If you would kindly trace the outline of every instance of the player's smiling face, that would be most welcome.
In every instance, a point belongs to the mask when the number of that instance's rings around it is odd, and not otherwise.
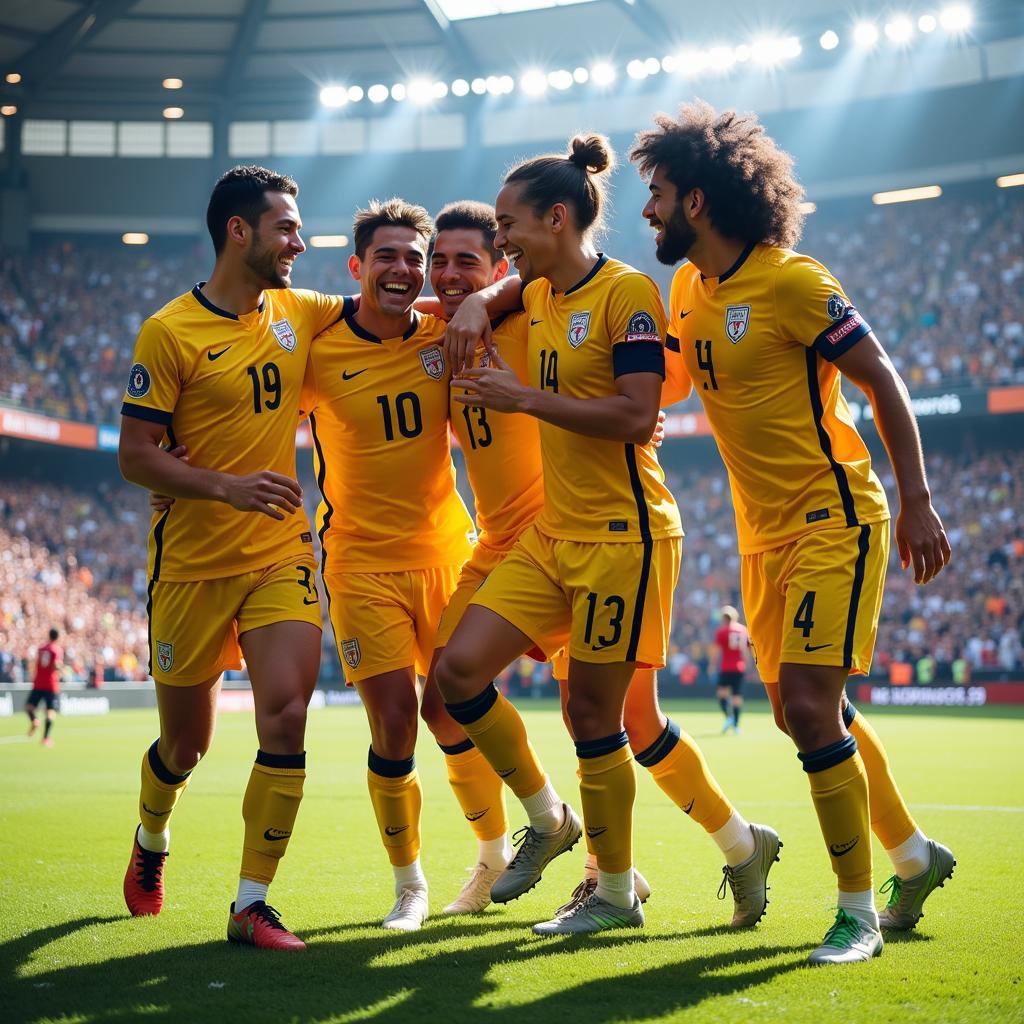
[[[445,318],[450,320],[467,295],[483,288],[506,275],[509,261],[500,258],[496,263],[482,231],[476,228],[451,228],[438,233],[434,242],[430,266],[430,280],[433,292],[441,303]]]
[[[495,240],[495,247],[503,250],[506,257],[516,269],[525,284],[539,277],[545,277],[555,265],[558,251],[557,236],[553,230],[551,218],[543,214],[538,216],[533,206],[522,199],[522,186],[518,182],[504,185],[496,198],[495,213],[499,227]]]
[[[685,258],[696,240],[696,233],[688,223],[683,213],[676,186],[667,178],[660,164],[652,174],[649,185],[650,197],[641,214],[656,232],[655,238],[657,259],[664,264],[673,265]]]
[[[350,269],[360,282],[361,300],[371,308],[387,316],[401,316],[407,313],[423,289],[426,265],[426,242],[414,229],[401,226],[384,226],[376,229],[361,260],[353,255],[350,261]]]
[[[286,288],[291,286],[291,275],[295,259],[305,250],[305,245],[300,236],[301,222],[295,198],[285,193],[269,191],[264,194],[270,206],[261,216],[244,257],[246,265],[258,279],[262,288]]]

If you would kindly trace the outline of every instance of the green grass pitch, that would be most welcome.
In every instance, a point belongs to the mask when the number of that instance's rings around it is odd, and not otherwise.
[[[0,720],[0,1021],[381,1022],[665,1021],[908,1022],[1024,1020],[1024,959],[1018,906],[1024,883],[1024,711],[872,713],[902,787],[924,830],[954,848],[959,863],[953,881],[932,896],[916,933],[889,939],[881,960],[850,968],[807,969],[804,960],[831,921],[834,885],[802,773],[790,745],[761,710],[746,714],[741,738],[718,736],[719,715],[706,704],[684,703],[669,710],[698,740],[723,787],[747,818],[776,826],[786,845],[772,875],[769,914],[756,930],[733,934],[726,926],[730,905],[716,900],[722,862],[713,844],[638,771],[635,860],[653,884],[645,931],[541,940],[528,931],[568,895],[582,871],[582,846],[554,863],[537,889],[512,905],[472,918],[433,917],[419,934],[388,934],[376,927],[393,900],[390,871],[377,837],[365,787],[366,726],[359,708],[333,708],[310,713],[309,776],[295,834],[270,894],[286,923],[310,943],[307,954],[276,954],[229,946],[223,936],[241,845],[240,801],[257,743],[249,715],[223,715],[213,748],[174,815],[165,908],[160,918],[129,919],[120,892],[134,825],[140,755],[156,733],[156,712],[120,712],[101,718],[60,718],[52,750],[21,740],[25,718]],[[425,734],[418,751],[424,785],[423,858],[436,913],[456,893],[474,856],[474,843],[447,786],[441,758]],[[574,754],[552,705],[525,704],[532,739],[561,793],[578,806]],[[890,873],[876,841],[876,886]],[[512,798],[513,829],[523,822]]]

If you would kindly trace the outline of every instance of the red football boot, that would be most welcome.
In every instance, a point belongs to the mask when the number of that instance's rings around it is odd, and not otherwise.
[[[305,943],[281,925],[279,912],[261,900],[255,902],[244,910],[236,914],[234,902],[231,906],[227,932],[227,937],[230,942],[249,945],[265,949],[290,950],[300,951],[306,948]]]
[[[162,907],[164,894],[163,879],[164,864],[168,854],[148,851],[140,847],[136,831],[131,859],[125,875],[123,888],[126,905],[133,916],[158,915]]]

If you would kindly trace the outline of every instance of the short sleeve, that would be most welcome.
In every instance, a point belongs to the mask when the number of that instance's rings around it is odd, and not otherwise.
[[[352,301],[349,297],[338,295],[330,295],[315,291],[296,288],[292,294],[300,301],[304,312],[308,316],[311,332],[314,337],[335,323],[346,314]]]
[[[131,368],[121,411],[123,415],[169,426],[180,394],[183,376],[180,364],[180,349],[174,337],[162,322],[151,318],[143,323],[135,344],[133,364]]]
[[[529,319],[525,313],[514,313],[503,317],[501,321],[492,323],[492,338],[503,361],[513,370],[520,381],[525,384],[529,384],[528,359],[528,341]]]
[[[616,377],[635,372],[654,372],[665,378],[665,354],[664,347],[667,330],[665,316],[660,293],[652,280],[639,273],[631,273],[619,279],[611,290],[607,311],[607,331],[612,350],[614,373]]]
[[[780,269],[776,281],[776,305],[779,330],[787,337],[815,350],[824,359],[833,361],[844,354],[870,332],[871,328],[845,294],[837,280],[822,266],[808,257],[799,256],[790,260]]]

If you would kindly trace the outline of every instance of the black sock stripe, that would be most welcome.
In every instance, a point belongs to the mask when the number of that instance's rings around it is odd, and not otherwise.
[[[858,539],[858,555],[854,569],[854,577],[851,590],[843,655],[843,665],[848,669],[852,667],[853,653],[857,615],[864,579],[867,555],[869,550],[870,526],[865,525],[860,528]]]
[[[406,759],[394,760],[381,757],[374,752],[371,745],[368,752],[368,767],[370,771],[377,775],[388,778],[400,778],[411,774],[415,767],[415,755]]]
[[[454,745],[437,744],[445,755],[454,755],[462,753],[474,748],[475,745],[471,739],[468,738]]]
[[[191,771],[179,776],[169,770],[160,757],[158,751],[159,738],[153,742],[148,751],[148,759],[150,767],[157,779],[165,784],[174,786],[182,783],[190,776]]]
[[[856,716],[856,709],[848,700],[842,711],[842,717],[845,726],[848,730]]]
[[[808,773],[814,773],[826,770],[835,766],[852,757],[857,751],[857,742],[853,736],[848,736],[841,740],[806,754],[798,753],[798,758],[802,763],[804,771]]]
[[[256,754],[255,763],[265,767],[284,769],[306,769],[306,753],[292,754],[277,754],[269,753],[259,749]]]
[[[599,757],[609,754],[625,747],[628,743],[628,735],[624,730],[616,734],[589,741],[577,741],[575,745],[577,757],[581,759],[587,759]]]
[[[498,692],[492,681],[478,695],[464,702],[449,703],[445,704],[446,709],[453,719],[462,725],[471,724],[479,720],[494,706],[498,698]]]
[[[678,725],[669,719],[664,730],[653,744],[635,756],[636,761],[644,767],[650,768],[664,759],[674,748],[680,740],[680,730]]]

